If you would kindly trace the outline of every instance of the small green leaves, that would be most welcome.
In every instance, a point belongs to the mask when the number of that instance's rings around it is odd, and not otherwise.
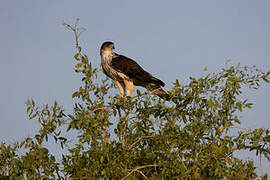
[[[27,155],[39,164],[38,168],[44,168],[39,160],[48,161],[51,157],[51,165],[56,169],[60,169],[59,165],[55,163],[54,156],[50,157],[47,149],[37,148],[42,144],[50,140],[50,135],[62,149],[69,152],[69,154],[63,154],[62,167],[61,171],[74,178],[83,177],[93,179],[97,177],[119,179],[126,177],[130,178],[139,179],[143,176],[154,179],[160,178],[171,179],[182,177],[186,179],[205,179],[209,178],[224,179],[243,179],[247,177],[252,179],[256,176],[254,164],[244,162],[233,155],[234,149],[256,151],[257,155],[264,154],[266,158],[270,156],[265,151],[265,147],[269,140],[269,129],[250,130],[236,126],[241,123],[238,114],[246,108],[252,108],[253,104],[245,100],[241,101],[239,97],[242,92],[243,86],[254,87],[258,88],[261,82],[269,80],[265,73],[246,67],[229,67],[216,74],[208,74],[199,78],[191,77],[188,86],[181,86],[177,79],[174,84],[175,86],[170,93],[176,99],[174,104],[162,101],[155,96],[142,95],[141,91],[137,90],[137,96],[133,97],[108,96],[108,90],[115,85],[108,83],[108,79],[102,80],[98,79],[98,71],[88,62],[88,56],[84,55],[74,68],[84,75],[83,85],[72,94],[72,98],[78,98],[78,102],[74,106],[74,112],[66,116],[57,114],[59,104],[55,103],[51,110],[47,109],[46,116],[42,115],[32,100],[28,102],[27,111],[31,118],[40,118],[42,127],[38,134],[19,145],[35,149]],[[239,127],[239,132],[231,136],[230,129]],[[67,117],[67,125],[62,121],[58,122],[57,118]],[[62,134],[73,133],[71,138]],[[58,129],[63,124],[65,128]],[[71,142],[72,148],[67,146]],[[33,148],[33,144],[37,144],[37,147]]]
[[[75,59],[79,61],[81,58],[80,59],[80,54],[78,53],[77,52],[74,56]]]

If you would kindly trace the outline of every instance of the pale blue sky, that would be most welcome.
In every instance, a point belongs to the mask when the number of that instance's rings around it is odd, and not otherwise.
[[[87,1],[83,0],[50,0],[45,1],[33,0],[1,0],[0,5],[0,80],[1,84],[0,93],[0,139],[11,143],[33,133],[37,126],[35,122],[27,120],[24,102],[28,98],[34,98],[39,105],[48,103],[52,104],[55,99],[69,112],[72,108],[73,102],[71,96],[72,92],[79,86],[81,78],[73,71],[74,40],[71,33],[62,26],[62,20],[72,24],[76,18],[80,18],[80,24],[88,30],[81,36],[81,44],[95,66],[100,65],[99,48],[103,41],[110,40],[115,42],[116,51],[134,59],[147,70],[164,81],[170,87],[177,77],[183,84],[188,82],[188,76],[200,76],[205,66],[211,71],[217,72],[224,66],[227,59],[231,59],[234,64],[239,62],[244,65],[255,65],[266,71],[270,70],[270,0],[264,0],[257,1],[251,0],[225,0],[221,1],[213,0],[206,0],[202,1],[188,0],[161,1],[157,0],[116,0],[112,1],[98,0]],[[245,96],[255,104],[254,108],[241,114],[243,122],[241,126],[249,128],[270,127],[269,113],[270,89],[268,84],[258,91],[249,91]],[[253,154],[244,153],[240,156],[244,159],[255,159]],[[264,171],[270,173],[269,162],[263,161]]]

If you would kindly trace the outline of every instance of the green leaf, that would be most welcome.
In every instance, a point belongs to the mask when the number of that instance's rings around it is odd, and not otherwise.
[[[180,87],[180,84],[177,78],[175,84],[176,87]]]
[[[36,113],[32,115],[31,115],[29,119],[32,119],[36,117],[37,115],[37,113]]]
[[[88,64],[88,56],[84,55],[83,57],[82,55],[82,62],[86,64]]]
[[[262,79],[267,83],[269,83],[269,80],[264,76],[262,76]]]
[[[244,105],[248,108],[252,108],[253,103],[247,103]]]
[[[97,127],[98,125],[98,123],[96,122],[91,126],[93,127]]]
[[[32,100],[32,106],[35,107],[35,103],[33,99]]]
[[[31,108],[31,107],[30,105],[27,109],[27,113],[29,113],[29,111]]]
[[[73,120],[75,120],[75,117],[73,115],[69,114],[68,117]]]
[[[81,93],[78,91],[77,91],[72,94],[72,98],[79,97],[80,97]]]
[[[74,57],[76,60],[80,60],[79,55],[81,54],[77,53],[74,55]]]
[[[22,148],[24,146],[25,142],[26,141],[22,141],[19,146],[19,148]]]
[[[77,68],[83,67],[81,66],[84,64],[81,63],[79,63],[74,66]]]
[[[103,163],[104,159],[104,156],[101,156],[100,158],[100,162]]]
[[[136,90],[138,91],[136,91],[138,96],[141,96],[141,93],[139,89]]]
[[[81,47],[79,46],[77,46],[78,51],[81,52]]]

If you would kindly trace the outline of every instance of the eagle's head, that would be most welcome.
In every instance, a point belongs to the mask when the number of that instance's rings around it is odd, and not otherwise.
[[[106,54],[109,53],[111,54],[113,51],[114,47],[114,43],[109,41],[107,41],[103,43],[100,49],[100,55],[104,54],[105,52]]]

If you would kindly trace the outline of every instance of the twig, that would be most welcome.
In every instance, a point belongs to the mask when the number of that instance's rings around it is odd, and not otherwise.
[[[73,31],[73,32],[75,36],[76,48],[80,49],[79,48],[79,42],[78,40],[80,35],[85,31],[87,30],[84,28],[79,28],[77,27],[79,20],[79,18],[77,18],[74,25],[73,26],[64,22],[63,21],[63,25],[67,27],[69,30]],[[80,50],[79,51],[80,53]]]
[[[162,128],[162,126],[158,123],[157,122],[152,120],[149,118],[146,119],[157,125],[157,127],[158,125],[161,130]]]
[[[144,139],[154,138],[152,137],[154,136],[142,136],[139,138],[132,144],[128,147],[128,150],[132,149],[137,143]]]
[[[109,127],[107,126],[105,126],[105,135],[104,133],[105,142],[106,144],[110,143],[109,134]]]
[[[104,110],[108,111],[108,107],[106,106],[98,108],[97,108],[87,112],[90,114],[90,113],[94,113],[96,111],[100,110]]]
[[[76,180],[87,179],[87,177],[76,177],[72,178],[68,178],[68,180]]]
[[[130,171],[126,176],[121,179],[122,180],[124,180],[128,178],[133,172],[137,171],[137,173],[139,169],[143,169],[149,167],[157,167],[161,165],[151,164],[150,165],[146,165],[137,167],[132,170],[131,169],[131,173]],[[144,177],[146,177],[145,174]]]
[[[262,177],[264,174],[262,166],[261,157],[261,153],[260,155],[260,159],[259,163],[258,168]]]
[[[144,175],[145,174],[140,171],[140,170],[136,170],[136,172],[140,173],[145,179],[149,179]]]

